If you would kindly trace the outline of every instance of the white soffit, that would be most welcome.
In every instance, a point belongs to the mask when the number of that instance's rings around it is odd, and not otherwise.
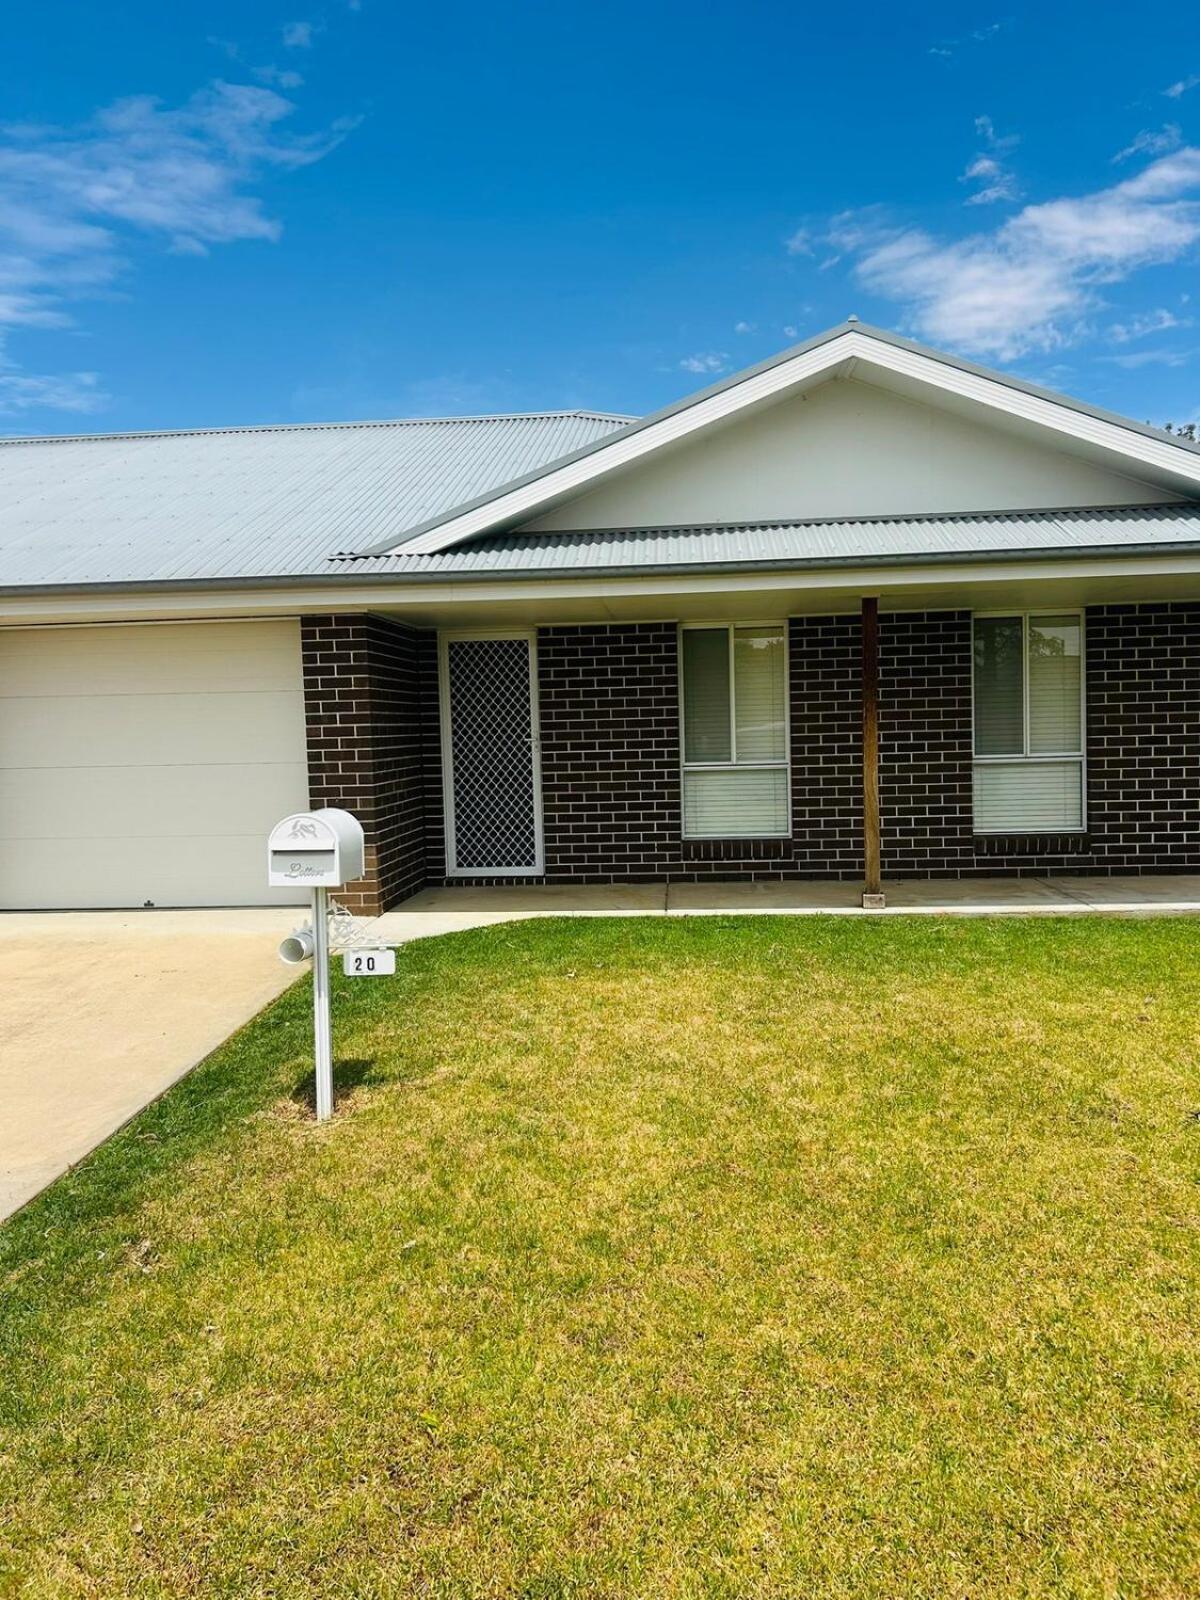
[[[559,504],[652,454],[760,407],[841,374],[876,383],[900,393],[977,415],[981,409],[1007,428],[1063,448],[1189,496],[1200,493],[1200,452],[1122,419],[935,354],[856,325],[797,350],[795,354],[761,366],[629,428],[563,463],[444,519],[402,543],[406,555],[439,552],[484,533],[506,528]],[[384,554],[402,547],[395,543],[360,552],[364,555]]]

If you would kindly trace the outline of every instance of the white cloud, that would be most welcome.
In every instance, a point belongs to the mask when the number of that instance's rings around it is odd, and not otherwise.
[[[1173,83],[1161,92],[1166,98],[1178,99],[1195,87],[1200,84],[1200,74],[1192,74]]]
[[[922,229],[891,226],[876,210],[834,218],[827,239],[838,251],[855,256],[855,276],[872,292],[907,305],[915,330],[934,342],[1005,359],[1060,346],[1077,335],[1083,318],[1099,304],[1098,287],[1122,281],[1141,268],[1178,260],[1200,237],[1200,149],[1185,146],[1118,184],[1090,194],[1027,206],[997,228],[954,241],[942,241]]]
[[[295,109],[291,102],[269,88],[216,81],[176,109],[146,95],[114,102],[80,127],[11,125],[0,129],[0,382],[5,383],[9,408],[22,396],[45,395],[39,403],[83,410],[98,402],[99,390],[87,374],[59,378],[14,374],[5,363],[4,339],[13,329],[70,325],[69,303],[110,288],[128,268],[128,250],[138,238],[149,237],[175,252],[202,256],[215,245],[246,240],[276,241],[280,222],[266,213],[252,185],[269,170],[294,170],[318,160],[337,144],[351,125],[342,123],[320,134],[292,134],[282,126]]]
[[[1138,133],[1131,142],[1111,158],[1115,164],[1136,156],[1157,156],[1177,149],[1182,144],[1182,133],[1179,124],[1165,124],[1160,130],[1144,130]]]
[[[810,231],[806,228],[798,228],[789,238],[786,243],[787,253],[791,255],[808,256],[813,254],[814,247]]]
[[[794,339],[798,337],[798,328],[794,325],[788,324],[783,326],[782,330],[785,336],[790,339]]]
[[[991,118],[985,114],[975,118],[975,130],[986,146],[985,150],[976,154],[959,179],[963,183],[976,183],[980,186],[965,202],[970,205],[990,204],[1019,198],[1020,190],[1015,174],[1009,169],[1002,158],[1019,143],[1019,135],[998,135]]]
[[[741,335],[747,335],[753,333],[756,329],[757,325],[740,319],[734,326],[734,333]]]
[[[1102,358],[1126,370],[1133,370],[1153,365],[1161,365],[1173,368],[1184,366],[1190,363],[1195,357],[1195,352],[1190,350],[1161,349],[1162,348],[1123,352]]]
[[[1191,318],[1181,319],[1165,307],[1150,312],[1133,316],[1127,323],[1113,323],[1107,330],[1108,336],[1117,343],[1127,343],[1153,334],[1191,325]]]
[[[315,31],[314,24],[308,21],[294,21],[285,24],[282,30],[282,42],[286,48],[311,48]]]
[[[927,53],[945,59],[951,59],[963,45],[984,43],[999,33],[1004,25],[1001,21],[975,28],[963,37],[945,40],[929,48]]]
[[[80,413],[90,413],[103,409],[109,398],[99,387],[99,375],[93,372],[79,372],[50,376],[0,371],[0,416],[10,416],[34,409],[50,409]]]
[[[727,354],[722,352],[708,352],[691,355],[681,360],[678,364],[682,370],[697,375],[718,373],[726,370],[729,358]]]
[[[284,91],[292,91],[302,86],[305,80],[299,72],[291,69],[282,69],[274,64],[254,66],[247,62],[240,48],[236,42],[214,36],[208,36],[208,43],[250,74],[259,82]]]

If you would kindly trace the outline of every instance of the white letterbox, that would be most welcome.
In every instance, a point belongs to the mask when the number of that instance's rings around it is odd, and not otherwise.
[[[347,811],[335,808],[325,808],[286,817],[273,828],[268,841],[268,873],[270,887],[289,887],[328,888],[337,887],[361,877],[364,864],[364,836],[360,821]]]

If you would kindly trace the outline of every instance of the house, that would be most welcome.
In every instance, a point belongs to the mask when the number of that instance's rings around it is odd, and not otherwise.
[[[277,817],[310,804],[350,808],[367,828],[368,872],[344,897],[356,911],[381,911],[429,882],[602,882],[705,878],[861,877],[869,894],[886,878],[1200,869],[1200,449],[1153,429],[851,321],[643,420],[588,412],[7,441],[0,448],[0,903],[7,908],[267,903],[263,840]]]

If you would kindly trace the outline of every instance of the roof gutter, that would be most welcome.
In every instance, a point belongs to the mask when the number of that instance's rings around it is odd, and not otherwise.
[[[37,596],[166,594],[221,591],[238,592],[305,588],[398,587],[454,584],[468,585],[534,582],[556,583],[705,576],[753,572],[774,573],[844,570],[849,576],[861,570],[1003,565],[1020,562],[1138,558],[1161,556],[1200,556],[1200,540],[1130,544],[1015,548],[1003,551],[930,552],[880,555],[770,558],[764,560],[683,562],[613,567],[535,568],[431,572],[346,572],[236,577],[18,585],[0,585],[0,600]]]

